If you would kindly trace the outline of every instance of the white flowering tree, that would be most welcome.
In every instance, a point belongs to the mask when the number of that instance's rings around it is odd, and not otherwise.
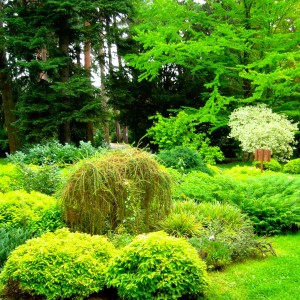
[[[259,148],[268,149],[272,151],[272,156],[279,160],[284,161],[290,158],[293,152],[293,145],[295,145],[294,134],[298,130],[297,123],[293,123],[287,119],[287,116],[274,113],[272,110],[265,105],[258,105],[256,106],[248,106],[235,109],[230,115],[228,124],[231,130],[229,137],[234,138],[240,142],[242,150],[246,152],[252,153]]]

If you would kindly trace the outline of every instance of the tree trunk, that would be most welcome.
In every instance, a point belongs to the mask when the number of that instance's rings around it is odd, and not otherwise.
[[[61,53],[62,56],[69,58],[69,50],[68,52],[69,43],[70,39],[68,29],[68,22],[67,20],[62,18],[60,21],[60,29],[61,29],[59,33],[59,49]],[[60,142],[63,144],[67,143],[71,143],[71,127],[70,120],[64,120],[62,124],[60,125],[59,134]],[[65,63],[67,64],[61,68],[60,73],[60,82],[65,83],[69,81],[69,63]],[[69,99],[65,96],[62,97],[62,102],[65,104],[69,104]],[[64,91],[61,92],[64,93]]]
[[[88,72],[90,78],[91,64],[91,44],[89,36],[89,34],[87,34],[87,36],[86,40],[84,44],[84,66],[86,71]],[[92,142],[90,143],[94,144],[94,126],[92,122],[90,121],[86,123],[86,140]],[[90,27],[90,23],[86,21],[84,25],[88,32],[88,27]]]
[[[10,153],[14,153],[16,151],[20,148],[20,142],[17,135],[17,129],[12,125],[16,121],[16,117],[14,113],[15,106],[12,88],[12,82],[8,72],[7,71],[7,64],[6,53],[4,49],[3,45],[0,45],[0,90],[2,97],[2,101],[4,114],[5,124],[7,130],[8,136],[8,140]],[[3,29],[3,24],[4,23],[0,22],[0,29]],[[3,8],[2,3],[0,3],[0,13]]]
[[[100,70],[101,90],[102,105],[105,116],[107,114],[108,108],[107,102],[108,100],[106,94],[106,90],[104,80],[105,82],[105,58],[104,39],[104,35],[103,28],[101,28],[100,31],[100,42],[101,44],[99,52],[99,62]],[[104,138],[105,143],[108,145],[110,144],[109,127],[108,121],[104,120],[103,122]]]

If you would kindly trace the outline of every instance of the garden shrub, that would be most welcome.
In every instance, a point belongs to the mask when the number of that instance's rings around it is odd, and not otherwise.
[[[233,262],[231,257],[232,251],[227,243],[219,240],[211,239],[207,236],[200,238],[193,237],[189,239],[190,244],[196,249],[198,250],[198,255],[206,262],[208,270],[217,270],[222,269],[226,266]]]
[[[32,232],[39,233],[37,232],[53,231],[62,226],[61,216],[61,212],[56,199],[52,197],[36,192],[32,192],[28,193],[24,191],[20,190],[0,194],[0,228],[5,225],[10,225],[14,227],[21,227]]]
[[[191,114],[181,110],[176,116],[169,116],[167,119],[160,114],[150,117],[154,122],[153,126],[147,130],[147,136],[151,139],[151,143],[158,145],[159,150],[170,150],[177,146],[183,146],[192,148],[198,150],[205,163],[214,164],[218,161],[222,161],[224,159],[224,155],[218,146],[211,146],[210,139],[203,133],[199,133],[196,128],[200,123],[198,114]]]
[[[5,165],[0,165],[0,193],[4,193],[18,189],[18,182],[20,178],[20,174],[19,174],[16,166],[12,164],[7,164]]]
[[[282,166],[281,165],[277,160],[273,159],[272,159],[268,162],[263,162],[263,168],[264,170],[268,170],[276,172],[280,172],[282,170]],[[261,162],[259,161],[254,161],[253,164],[256,168],[260,168],[261,164]]]
[[[254,226],[256,233],[260,235],[271,235],[297,231],[300,229],[300,192],[299,188],[300,184],[300,178],[288,176],[284,174],[269,174],[259,178],[249,178],[244,180],[244,189],[241,195],[240,199],[235,199],[237,204],[250,218]]]
[[[235,199],[240,197],[239,193],[240,187],[239,182],[235,180],[232,176],[217,174],[213,176],[197,171],[193,171],[181,177],[179,183],[174,187],[173,191],[173,195],[175,199],[183,199],[186,197],[194,199],[199,202],[204,201],[221,201],[233,202]]]
[[[163,232],[157,232],[146,235],[141,235],[135,238],[130,245],[124,248],[121,252],[111,263],[108,269],[107,276],[107,285],[117,288],[119,295],[127,300],[134,299],[152,300],[157,299],[178,299],[183,296],[194,297],[200,296],[206,291],[208,284],[208,277],[205,264],[198,256],[194,248],[185,240],[169,236]]]
[[[173,209],[168,218],[172,216],[173,213],[177,214],[181,213],[192,214],[198,223],[202,224],[202,229],[199,234],[190,236],[189,242],[197,249],[199,254],[205,261],[209,269],[220,269],[227,265],[233,261],[256,255],[258,251],[256,247],[257,243],[250,220],[247,216],[243,214],[239,208],[227,203],[209,202],[196,203],[191,200],[179,201],[175,202]]]
[[[169,150],[163,150],[158,153],[157,156],[164,164],[165,166],[170,167],[177,169],[182,172],[193,170],[198,170],[209,174],[213,174],[212,170],[207,167],[204,163],[198,151],[187,147],[181,146],[177,146]]]
[[[243,212],[245,212],[250,218],[253,224],[255,231],[258,235],[274,235],[281,234],[289,232],[297,232],[300,228],[300,203],[299,198],[296,199],[292,197],[283,198],[282,195],[275,195],[272,197],[264,196],[258,199],[244,199],[239,205]]]
[[[285,173],[296,174],[300,174],[300,158],[295,159],[291,160],[285,164],[283,170]]]
[[[193,213],[191,213],[185,212],[175,213],[174,212],[169,214],[166,219],[161,222],[159,227],[169,234],[173,236],[180,237],[186,237],[186,238],[194,236],[198,236],[201,234],[202,226],[200,222],[198,221]]]
[[[8,257],[11,252],[18,246],[25,243],[25,241],[33,237],[34,233],[30,230],[19,227],[14,227],[10,225],[5,225],[0,227],[0,269],[2,268]]]
[[[38,144],[34,146],[23,151],[17,151],[16,153],[8,155],[8,160],[14,163],[19,164],[30,164],[37,165],[56,164],[60,165],[69,164],[75,163],[81,159],[89,157],[94,155],[102,150],[101,148],[94,148],[90,142],[86,142],[80,141],[79,148],[71,144],[67,144],[63,145],[56,141],[54,141],[44,144]]]
[[[27,165],[17,165],[17,169],[19,173],[19,179],[18,184],[19,188],[23,189],[28,192],[33,191],[37,191],[44,194],[51,195],[57,191],[59,186],[61,182],[60,169],[55,165],[43,165],[39,166]]]
[[[34,296],[37,295],[42,296],[49,300],[54,299],[83,299],[93,293],[98,292],[105,288],[105,278],[108,263],[115,254],[115,248],[107,239],[101,236],[91,236],[87,234],[79,233],[71,233],[66,229],[60,229],[53,233],[49,232],[38,238],[28,240],[25,244],[20,246],[12,252],[4,267],[3,271],[0,277],[5,286],[4,290],[7,295],[15,295],[14,299],[20,299],[18,293],[16,294],[15,290]]]
[[[62,201],[64,213],[64,217],[69,227],[73,230],[77,230],[93,234],[101,234],[111,230],[115,230],[122,224],[129,233],[137,233],[146,232],[152,229],[154,225],[167,215],[170,209],[171,201],[171,178],[164,168],[158,164],[150,154],[134,148],[128,148],[126,149],[111,151],[104,155],[91,159],[85,160],[76,165],[70,173],[69,177],[62,192]]]
[[[242,179],[252,176],[252,177],[264,175],[266,173],[261,173],[260,169],[259,169],[254,166],[250,167],[251,166],[235,166],[231,168],[224,170],[222,174],[231,176],[234,178],[238,179]]]

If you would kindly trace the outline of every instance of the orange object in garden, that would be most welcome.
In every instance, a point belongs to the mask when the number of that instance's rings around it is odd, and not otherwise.
[[[256,149],[255,152],[255,160],[257,161],[261,161],[261,172],[263,172],[263,162],[266,161],[264,162],[269,162],[271,158],[271,150],[267,149]]]

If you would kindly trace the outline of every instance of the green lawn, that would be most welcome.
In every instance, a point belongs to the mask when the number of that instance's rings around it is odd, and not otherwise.
[[[226,299],[254,300],[266,299],[273,300],[296,300],[300,299],[300,234],[295,235],[283,236],[271,238],[272,244],[277,253],[277,257],[270,257],[258,260],[252,260],[242,263],[233,265],[229,267],[224,271],[220,272],[214,272],[210,273],[211,281],[211,287],[207,299],[212,300]]]

